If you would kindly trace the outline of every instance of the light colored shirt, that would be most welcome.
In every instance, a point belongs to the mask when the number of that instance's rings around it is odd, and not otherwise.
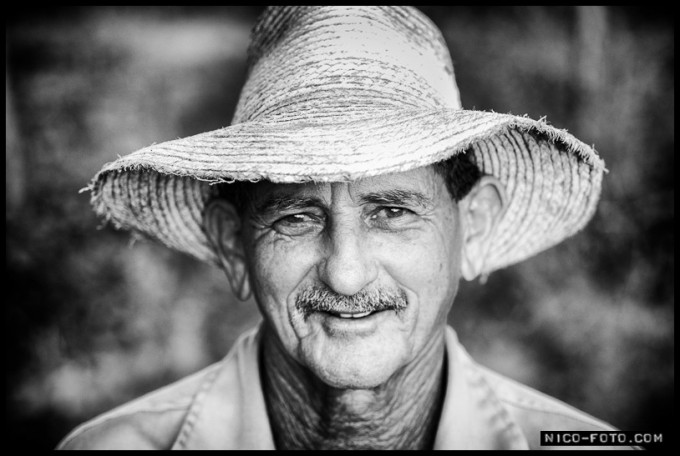
[[[192,375],[105,413],[79,426],[63,439],[56,449],[276,449],[266,409],[258,363],[261,334],[259,325],[241,336],[224,359]],[[550,449],[539,445],[540,431],[610,431],[614,428],[560,401],[494,372],[475,363],[460,344],[453,329],[447,326],[445,339],[447,362],[446,392],[433,449]],[[606,447],[583,447],[602,450]],[[608,449],[620,449],[628,447],[611,447]],[[559,447],[574,449],[578,447]]]

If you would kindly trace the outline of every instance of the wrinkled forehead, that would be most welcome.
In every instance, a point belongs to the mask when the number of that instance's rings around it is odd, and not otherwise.
[[[402,199],[411,203],[425,205],[436,204],[439,198],[448,195],[443,177],[435,171],[433,166],[427,166],[408,171],[368,177],[348,182],[279,184],[266,181],[259,182],[251,186],[249,198],[254,208],[265,206],[273,199],[278,199],[294,197],[305,198],[316,198],[329,203],[335,198],[346,198],[358,204],[364,201],[380,201],[381,196],[387,203]]]

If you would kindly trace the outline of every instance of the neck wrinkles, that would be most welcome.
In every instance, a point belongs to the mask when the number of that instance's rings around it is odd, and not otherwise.
[[[432,449],[444,395],[445,360],[444,335],[432,339],[417,360],[396,373],[386,384],[372,390],[344,390],[328,386],[319,380],[309,371],[286,354],[271,329],[265,326],[261,357],[261,369],[266,403],[275,443],[278,449]]]

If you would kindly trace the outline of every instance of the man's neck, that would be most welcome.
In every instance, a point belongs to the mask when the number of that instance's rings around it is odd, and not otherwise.
[[[265,326],[261,357],[265,398],[275,443],[278,449],[431,449],[433,445],[444,395],[445,359],[443,337],[433,341],[418,360],[393,375],[386,384],[371,390],[354,390],[333,388],[325,384],[285,353]]]

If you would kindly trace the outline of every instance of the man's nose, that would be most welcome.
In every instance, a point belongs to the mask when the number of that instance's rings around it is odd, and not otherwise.
[[[319,274],[322,281],[337,293],[348,296],[356,294],[377,278],[377,267],[371,253],[372,250],[366,239],[366,233],[358,226],[333,226],[328,235],[324,259],[320,264]]]

